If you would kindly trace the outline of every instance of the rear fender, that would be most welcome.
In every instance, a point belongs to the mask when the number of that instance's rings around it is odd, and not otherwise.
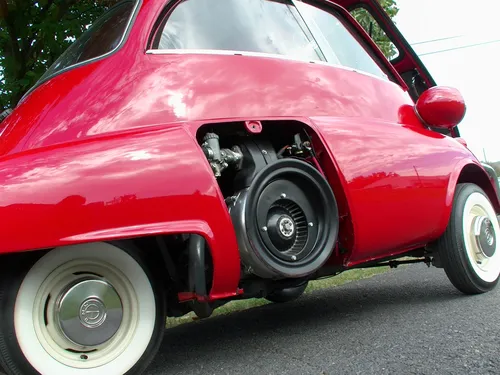
[[[181,126],[162,127],[95,138],[28,151],[0,159],[0,254],[50,248],[87,242],[105,241],[144,236],[181,233],[194,233],[203,236],[209,244],[214,268],[210,299],[224,298],[236,295],[240,276],[240,261],[236,238],[230,217],[214,176],[196,140]]]

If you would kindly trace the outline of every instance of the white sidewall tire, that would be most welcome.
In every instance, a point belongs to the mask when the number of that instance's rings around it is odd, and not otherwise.
[[[16,336],[21,350],[28,362],[39,372],[43,375],[54,375],[58,374],[71,375],[123,375],[135,366],[140,360],[150,343],[155,329],[156,315],[156,304],[154,292],[147,274],[136,260],[126,252],[108,243],[93,243],[65,247],[52,250],[35,263],[25,277],[18,292],[14,310],[14,324]],[[36,333],[33,314],[35,298],[42,283],[55,269],[65,263],[80,258],[101,261],[113,265],[125,275],[132,286],[138,302],[138,319],[132,339],[127,347],[111,361],[101,366],[93,368],[81,368],[71,367],[56,360],[44,350]]]
[[[467,260],[476,276],[484,282],[488,283],[492,283],[496,281],[500,274],[500,247],[499,243],[500,237],[500,229],[496,214],[490,202],[486,197],[486,196],[478,192],[473,192],[466,200],[463,213],[463,225],[462,227],[464,239],[465,249]],[[488,259],[487,270],[482,269],[477,263],[473,255],[473,250],[470,237],[471,227],[468,221],[469,214],[474,206],[479,206],[485,211],[490,221],[492,222],[496,238],[496,249],[494,255]]]
[[[500,254],[498,244],[500,237],[500,230],[495,210],[491,202],[484,191],[478,185],[471,183],[458,183],[455,189],[452,210],[446,230],[440,238],[430,246],[437,252],[437,265],[443,268],[448,278],[456,289],[467,295],[472,295],[484,293],[493,290],[499,282],[500,268]],[[489,258],[476,242],[476,238],[472,236],[474,227],[477,223],[476,219],[488,217],[492,223],[497,243],[495,252]]]

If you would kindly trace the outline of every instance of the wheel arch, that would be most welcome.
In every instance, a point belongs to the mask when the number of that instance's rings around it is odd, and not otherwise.
[[[500,213],[500,203],[497,191],[494,184],[492,183],[490,175],[479,165],[474,163],[470,163],[463,166],[461,170],[457,180],[455,184],[455,189],[457,184],[462,183],[473,183],[477,185],[486,193],[494,208],[497,214]]]
[[[215,178],[203,153],[185,127],[178,124],[165,124],[156,126],[45,147],[19,153],[0,160],[0,224],[4,230],[0,233],[0,254],[27,252],[92,242],[114,241],[149,236],[167,236],[171,234],[189,233],[202,235],[210,246],[214,269],[210,299],[221,299],[237,295],[240,276],[240,261],[236,238],[224,201],[217,187]],[[37,181],[38,191],[32,191],[33,179]],[[26,228],[32,228],[29,236],[25,236]]]
[[[497,214],[500,214],[500,203],[497,190],[490,176],[481,165],[479,162],[471,159],[467,159],[458,163],[453,171],[449,180],[445,204],[446,209],[443,219],[443,228],[442,233],[445,230],[450,217],[454,198],[457,185],[461,183],[472,183],[480,187],[485,193],[492,204]]]

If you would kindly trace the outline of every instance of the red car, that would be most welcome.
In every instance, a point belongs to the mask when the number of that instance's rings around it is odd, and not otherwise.
[[[495,172],[483,165],[468,149],[457,128],[465,113],[465,102],[458,91],[437,84],[376,0],[297,1],[245,0],[125,0],[106,12],[60,57],[1,124],[0,163],[0,318],[0,362],[8,374],[107,374],[140,374],[152,360],[162,340],[166,318],[193,312],[207,318],[214,309],[231,300],[258,297],[281,303],[299,297],[309,281],[356,268],[422,261],[444,269],[454,286],[467,295],[493,290],[500,274],[499,188]],[[389,60],[352,14],[362,6],[391,41],[396,56]]]

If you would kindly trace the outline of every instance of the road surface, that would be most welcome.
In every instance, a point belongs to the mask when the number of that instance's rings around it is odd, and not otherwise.
[[[478,296],[463,296],[452,287],[442,270],[415,265],[335,288],[314,292],[294,302],[281,305],[269,305],[223,317],[218,317],[166,330],[163,346],[146,375],[210,375],[235,374],[239,375],[292,374],[302,375],[373,374],[500,374],[500,287],[493,292]]]
[[[216,317],[167,330],[163,345],[146,375],[332,375],[437,374],[441,375],[474,374],[500,374],[500,285],[495,291],[479,296],[464,296],[455,290],[447,280],[443,271],[421,265],[415,265],[335,288],[313,292],[294,302],[280,305],[273,304],[223,317]]]

